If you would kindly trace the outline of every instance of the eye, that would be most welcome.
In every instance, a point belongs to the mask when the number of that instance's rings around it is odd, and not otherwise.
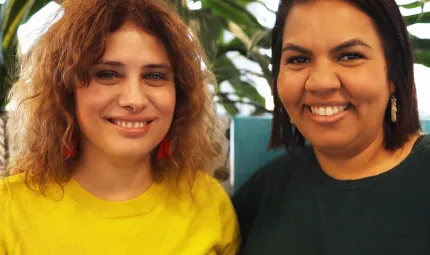
[[[115,72],[111,71],[99,71],[101,72],[97,72],[96,75],[97,78],[103,80],[111,80],[120,76]]]
[[[153,80],[154,81],[165,80],[165,75],[160,73],[150,73],[145,75],[142,77],[145,79]]]
[[[150,73],[144,74],[142,78],[145,80],[145,83],[151,86],[160,87],[166,84],[168,80],[166,74],[162,73],[158,73],[152,72],[154,73]]]
[[[101,84],[106,85],[114,85],[120,83],[121,81],[122,76],[117,72],[110,70],[101,70],[103,71],[98,71],[94,73],[93,78],[96,81]]]
[[[300,56],[296,56],[294,57],[288,58],[287,63],[290,64],[301,64],[310,63],[310,59],[306,57]]]
[[[353,60],[362,59],[363,57],[363,55],[358,53],[348,53],[341,55],[339,59],[339,61],[349,61]]]

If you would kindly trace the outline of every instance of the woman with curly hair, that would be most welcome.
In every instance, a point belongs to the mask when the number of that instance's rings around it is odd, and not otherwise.
[[[10,99],[18,104],[8,124],[12,153],[8,168],[19,172],[0,181],[0,254],[176,254],[235,254],[239,243],[239,233],[234,209],[220,184],[203,171],[208,164],[218,153],[212,137],[218,131],[208,84],[212,75],[204,68],[205,58],[197,41],[189,33],[187,26],[163,4],[155,0],[95,0],[75,1],[67,0],[62,3],[62,16],[38,41],[29,53],[22,58],[19,78],[12,88]]]

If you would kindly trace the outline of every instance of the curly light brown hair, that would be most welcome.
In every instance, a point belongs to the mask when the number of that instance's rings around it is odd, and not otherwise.
[[[209,83],[215,84],[212,74],[206,68],[208,64],[199,42],[191,35],[188,27],[175,13],[159,0],[92,0],[78,1],[66,0],[62,2],[61,16],[36,43],[29,53],[22,57],[20,63],[19,78],[12,88],[9,96],[11,101],[17,104],[17,109],[12,112],[8,124],[8,132],[11,144],[11,155],[7,170],[15,169],[25,173],[27,186],[29,179],[44,190],[46,184],[54,182],[63,185],[73,174],[70,162],[79,159],[79,154],[74,160],[65,160],[63,156],[65,152],[81,133],[76,121],[74,95],[74,90],[81,86],[88,86],[90,82],[88,67],[97,62],[104,54],[107,37],[127,21],[131,21],[143,30],[152,34],[162,41],[168,52],[175,72],[176,100],[175,112],[169,134],[171,157],[165,160],[159,160],[152,156],[155,172],[171,171],[175,173],[177,179],[185,175],[195,176],[198,171],[204,169],[212,159],[219,155],[216,144],[212,138],[215,132],[219,132],[219,125],[215,116],[213,98],[209,89]]]

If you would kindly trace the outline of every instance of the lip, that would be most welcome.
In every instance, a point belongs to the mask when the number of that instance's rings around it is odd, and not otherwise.
[[[350,110],[351,106],[348,107],[348,108],[341,112],[330,116],[323,116],[312,113],[311,109],[310,109],[308,105],[307,107],[306,105],[305,110],[310,117],[312,121],[313,121],[318,124],[323,125],[333,125],[339,122],[346,117],[346,115]]]
[[[109,116],[105,118],[110,121],[111,120],[116,120],[125,121],[134,122],[138,121],[149,122],[153,121],[155,118],[150,117],[136,116]]]
[[[308,102],[303,104],[306,106],[317,107],[332,107],[336,106],[351,105],[351,103],[347,102],[326,102],[322,103],[316,102]]]
[[[120,126],[117,125],[112,122],[110,118],[106,121],[111,125],[118,131],[123,135],[130,138],[135,138],[140,137],[146,134],[151,125],[153,121],[148,121],[148,123],[142,128],[128,128]],[[118,118],[115,120],[134,121],[132,120],[127,120]],[[141,119],[137,119],[139,120],[133,120],[136,121],[145,121]]]

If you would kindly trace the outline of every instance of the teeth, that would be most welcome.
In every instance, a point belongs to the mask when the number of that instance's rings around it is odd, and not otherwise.
[[[113,123],[118,126],[125,128],[131,129],[132,128],[142,128],[146,126],[147,122],[143,121],[129,122],[128,121],[114,120]]]
[[[333,114],[335,114],[339,112],[339,108],[337,107],[333,107]]]
[[[312,113],[317,115],[324,116],[331,116],[338,113],[342,112],[347,109],[347,105],[340,105],[342,106],[337,106],[319,107],[310,107]]]

